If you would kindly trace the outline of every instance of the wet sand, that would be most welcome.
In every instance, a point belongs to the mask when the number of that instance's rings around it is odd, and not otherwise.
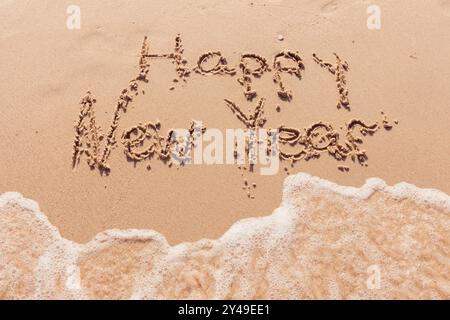
[[[305,174],[299,174],[286,179],[282,205],[269,216],[242,220],[236,223],[221,238],[170,246],[163,235],[150,230],[109,230],[98,235],[84,246],[62,238],[55,226],[51,225],[36,203],[13,192],[0,197],[0,218],[2,253],[1,299],[272,299],[446,299],[450,297],[449,262],[450,196],[437,190],[423,189],[404,183],[389,187],[380,179],[370,179],[360,188],[345,187]]]
[[[0,5],[0,38],[5,45],[0,52],[0,88],[2,95],[0,113],[0,194],[13,191],[37,202],[41,210],[64,239],[85,245],[104,230],[121,229],[153,230],[164,237],[167,246],[206,238],[219,239],[235,223],[245,218],[269,216],[281,203],[284,179],[299,172],[306,173],[343,185],[359,187],[369,178],[377,177],[392,185],[405,181],[418,187],[450,192],[450,153],[449,106],[450,66],[446,62],[450,52],[450,2],[445,0],[421,1],[378,1],[382,14],[381,30],[367,29],[367,1],[288,1],[95,1],[78,2],[81,9],[81,30],[69,30],[66,25],[68,1],[3,1]],[[192,120],[201,121],[208,128],[245,128],[249,127],[284,128],[284,142],[294,141],[293,147],[284,146],[279,174],[272,176],[262,176],[235,165],[189,165],[178,168],[158,159],[130,159],[123,133],[141,124],[160,124],[161,137],[173,128],[190,128]],[[87,153],[74,155],[77,136],[77,123],[83,110],[95,113],[95,133],[104,136],[89,166]],[[349,126],[359,120],[355,136],[364,142],[347,145]],[[316,129],[329,140],[322,150],[319,141],[311,141]],[[83,97],[95,97],[92,109],[83,109]],[[449,297],[447,289],[440,289],[429,296]],[[142,53],[145,37],[148,45],[144,61]],[[447,238],[442,238],[439,248],[447,248]],[[289,57],[291,64],[277,65],[277,61],[285,62]],[[263,115],[257,109],[263,98]],[[118,143],[107,146],[114,135]],[[240,297],[227,292],[226,297]],[[343,152],[337,145],[347,146]]]

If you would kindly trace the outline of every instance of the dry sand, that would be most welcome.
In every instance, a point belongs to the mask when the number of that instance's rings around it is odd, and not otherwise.
[[[0,88],[2,95],[0,113],[0,192],[16,191],[37,202],[49,221],[65,239],[86,244],[99,233],[111,229],[155,229],[162,244],[154,246],[165,256],[170,245],[207,238],[219,238],[235,223],[243,218],[269,216],[281,203],[284,179],[289,175],[305,172],[342,185],[362,186],[367,178],[378,177],[390,185],[405,181],[421,188],[434,188],[450,194],[450,152],[449,107],[450,65],[446,62],[450,53],[450,0],[423,0],[377,1],[382,11],[382,30],[369,30],[366,25],[368,1],[333,0],[271,1],[78,1],[82,16],[81,30],[68,30],[66,25],[68,1],[10,1],[0,3]],[[120,138],[123,131],[140,123],[160,121],[162,134],[173,128],[188,128],[192,119],[200,120],[209,128],[244,128],[246,123],[224,99],[234,102],[245,113],[256,106],[260,98],[264,98],[265,127],[307,128],[322,121],[337,130],[356,119],[379,124],[376,134],[365,136],[360,152],[367,151],[368,162],[339,162],[324,149],[319,159],[301,160],[293,164],[283,160],[279,175],[265,176],[249,173],[229,165],[170,167],[157,159],[135,163],[127,160]],[[449,297],[448,276],[448,207],[440,205],[435,216],[429,207],[415,204],[413,197],[407,196],[413,203],[401,213],[415,212],[400,227],[395,217],[383,224],[385,212],[378,207],[373,221],[362,221],[360,227],[365,238],[378,231],[384,238],[392,227],[433,231],[432,242],[443,256],[429,258],[419,247],[414,254],[402,251],[408,265],[420,254],[424,261],[440,263],[441,273],[431,265],[417,273],[421,284],[434,281],[428,293],[409,291],[415,297]],[[121,115],[117,130],[118,148],[112,148],[108,161],[110,173],[101,175],[97,163],[90,169],[83,154],[74,171],[72,164],[73,145],[76,134],[74,127],[80,113],[80,102],[89,90],[96,98],[96,123],[107,136],[123,88],[133,95],[133,100]],[[144,289],[126,291],[120,298],[129,298],[132,291],[141,297],[320,297],[322,288],[312,294],[314,285],[327,288],[328,284],[315,284],[305,288],[284,288],[285,292],[266,290],[258,296],[249,279],[250,293],[236,288],[236,295],[217,288],[202,295],[187,293],[148,292]],[[168,59],[149,59],[146,81],[139,81],[137,96],[129,82],[140,74],[141,45],[147,35],[150,55],[174,52],[175,38],[179,33],[184,49],[171,63]],[[205,75],[201,70],[185,76],[182,58],[192,70],[204,53],[220,51],[230,66]],[[348,290],[339,294],[332,288],[321,295],[328,297],[400,297],[417,284],[405,284],[406,292],[397,290],[401,281],[394,277],[383,294]],[[266,58],[269,69],[258,78],[245,79],[239,64],[242,54],[253,54]],[[37,294],[35,288],[17,296],[54,296],[112,297],[107,293],[92,293],[85,284],[70,295],[52,287],[48,294]],[[277,74],[272,62],[278,53],[299,52],[292,74]],[[358,275],[370,265],[389,260],[380,253],[375,253],[351,274]],[[388,256],[394,256],[401,243],[383,246],[383,239],[369,240]],[[334,229],[333,210],[317,209],[324,225]],[[77,257],[90,246],[80,248],[70,242],[68,250]],[[319,199],[334,208],[342,204],[331,196]],[[79,262],[68,262],[56,254],[65,272]],[[244,178],[251,187],[251,198],[244,189]],[[346,217],[343,223],[358,224],[354,217]],[[8,297],[12,293],[1,287],[0,297]],[[314,212],[308,198],[303,210]],[[18,208],[17,221],[22,221],[23,210]],[[346,249],[355,255],[359,251],[351,245]],[[227,256],[216,248],[212,256]],[[84,261],[86,268],[103,268]],[[286,246],[294,247],[299,243],[290,239]],[[304,273],[295,279],[314,279]],[[384,200],[396,210],[399,204]],[[419,234],[418,244],[428,242]],[[309,230],[313,236],[325,230]],[[3,213],[11,205],[4,201]],[[223,287],[233,282],[224,278]],[[324,267],[331,261],[316,262]],[[292,272],[302,273],[304,266]],[[424,279],[426,272],[436,273]],[[254,90],[258,95],[249,101]],[[430,226],[421,225],[423,218]],[[351,208],[345,212],[359,212]],[[326,242],[317,245],[327,247]]]

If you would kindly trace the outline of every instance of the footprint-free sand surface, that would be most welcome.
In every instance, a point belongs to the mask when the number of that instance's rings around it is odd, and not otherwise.
[[[82,28],[73,30],[67,27],[69,1],[28,1],[10,0],[0,3],[0,92],[0,194],[1,236],[2,278],[0,297],[165,298],[446,298],[450,296],[448,275],[450,164],[450,63],[450,1],[439,0],[359,1],[355,0],[143,1],[78,1]],[[167,133],[174,128],[192,129],[199,120],[205,128],[280,129],[280,169],[277,175],[264,176],[244,165],[177,165],[167,161]],[[381,28],[373,31],[367,27],[368,7],[374,4],[381,9]],[[381,288],[367,289],[368,268],[381,269]],[[135,143],[140,136],[158,140],[153,149],[141,149]],[[114,293],[101,285],[107,279],[122,289]],[[245,256],[245,266],[234,261],[233,256]],[[252,217],[259,218],[246,224],[238,221]],[[116,270],[108,262],[121,260]],[[289,265],[289,272],[274,276]],[[238,282],[236,269],[245,275]],[[16,278],[20,274],[28,280],[23,283]],[[144,264],[136,262],[151,256]]]

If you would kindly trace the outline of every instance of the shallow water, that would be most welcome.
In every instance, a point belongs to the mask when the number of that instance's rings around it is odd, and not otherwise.
[[[297,174],[286,179],[282,203],[270,216],[242,220],[233,225],[221,238],[170,246],[162,234],[147,230],[109,230],[98,235],[87,244],[79,244],[63,239],[35,202],[24,198],[19,193],[5,193],[0,199],[0,299],[53,299],[57,298],[96,299],[199,299],[214,298],[237,299],[426,299],[450,299],[450,196],[437,190],[423,189],[404,183],[389,187],[381,179],[369,179],[362,188],[345,187],[305,174]]]

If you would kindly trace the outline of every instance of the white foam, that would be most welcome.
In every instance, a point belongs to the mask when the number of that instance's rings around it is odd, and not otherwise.
[[[399,183],[393,186],[388,186],[385,181],[379,178],[369,178],[363,186],[359,188],[347,186],[342,186],[332,182],[304,173],[300,173],[298,174],[287,177],[285,181],[285,193],[296,189],[297,188],[307,188],[311,186],[321,188],[349,198],[357,198],[363,200],[368,199],[375,191],[384,191],[394,197],[400,199],[408,198],[423,203],[433,204],[443,208],[450,209],[450,195],[435,189],[423,189],[411,184],[404,182]]]
[[[352,210],[371,213],[376,217],[376,208],[369,208],[366,201],[376,192],[380,191],[394,199],[407,199],[422,204],[433,206],[443,211],[447,219],[438,223],[432,220],[440,217],[423,216],[431,222],[426,234],[435,245],[443,241],[441,229],[450,231],[450,196],[437,190],[420,188],[403,182],[391,187],[379,178],[368,179],[361,188],[343,186],[302,173],[286,178],[282,204],[270,216],[244,219],[235,223],[223,236],[216,240],[206,240],[170,246],[164,236],[152,230],[108,230],[97,235],[88,243],[83,245],[64,239],[39,208],[36,202],[26,199],[19,193],[9,192],[0,196],[0,224],[3,215],[8,215],[9,211],[3,209],[10,203],[32,213],[46,230],[49,241],[35,245],[43,247],[43,251],[36,261],[31,276],[35,283],[31,293],[27,297],[36,299],[52,297],[85,299],[90,296],[81,279],[79,257],[96,253],[120,243],[136,241],[146,243],[152,250],[141,253],[142,270],[148,271],[132,275],[132,293],[127,297],[133,299],[178,297],[196,298],[206,296],[210,298],[252,298],[263,292],[266,298],[293,297],[304,294],[310,295],[315,263],[324,263],[325,256],[314,257],[315,250],[322,248],[326,238],[334,235],[327,228],[334,230],[345,222],[354,230],[350,234],[344,233],[328,244],[326,250],[344,250],[357,244],[368,260],[378,261],[386,259],[384,251],[380,249],[377,241],[369,240],[366,228],[359,230],[358,221],[351,216]],[[327,226],[307,225],[313,218],[307,209],[308,203],[299,204],[295,201],[305,190],[335,202],[346,214]],[[4,286],[13,286],[21,274],[16,265],[6,264],[5,255],[14,251],[15,239],[2,239],[0,234],[0,264],[6,268],[0,272],[0,278],[6,278],[6,282],[0,282],[0,293]],[[398,249],[411,257],[419,256],[417,250],[426,250],[427,246],[420,243],[414,238],[415,226],[406,223],[397,234],[400,239]],[[335,280],[327,280],[323,285],[325,293],[330,297],[341,297],[343,292]],[[303,224],[308,228],[322,228],[323,232],[311,233],[303,242],[299,242],[303,235],[298,233],[297,227]],[[352,263],[354,267],[365,268],[362,261],[353,261],[344,255],[335,255],[340,263]],[[299,256],[292,250],[302,243],[307,243]],[[363,295],[369,297],[374,293],[359,291],[352,293],[355,297]],[[348,204],[337,198],[333,201],[332,195],[353,200]],[[352,281],[347,274],[338,276],[347,281]],[[393,212],[391,218],[402,217],[400,213]],[[387,232],[378,236],[388,238],[393,236]],[[63,280],[63,289],[58,289],[58,282]],[[208,281],[212,281],[213,287],[208,289]],[[257,272],[263,272],[264,278],[259,277]],[[400,277],[393,268],[391,273]],[[107,286],[109,281],[99,281]],[[30,264],[34,263],[30,256]]]

